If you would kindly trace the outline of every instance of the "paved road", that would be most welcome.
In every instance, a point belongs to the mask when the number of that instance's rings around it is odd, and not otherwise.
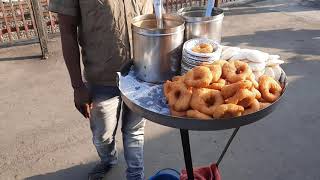
[[[239,133],[221,165],[221,171],[223,179],[228,180],[236,179],[241,180],[281,180],[285,179],[296,180],[319,180],[320,157],[317,152],[320,147],[319,135],[320,119],[319,111],[320,43],[320,17],[319,6],[315,0],[306,2],[284,0],[272,1],[267,0],[227,9],[224,25],[223,44],[258,49],[274,54],[279,54],[287,62],[283,67],[287,73],[290,83],[282,105],[274,113],[258,123],[241,128]],[[51,56],[46,62],[38,59],[39,49],[38,45],[23,46],[0,50],[0,177],[4,180],[20,179],[35,180],[68,180],[72,179],[85,180],[87,172],[98,159],[92,145],[88,122],[84,119],[74,110],[72,102],[72,94],[62,58],[59,39],[51,39],[50,44]],[[180,168],[184,166],[179,134],[177,130],[164,127],[148,122],[146,130],[145,160],[146,175],[149,176],[159,169],[167,167]],[[205,165],[216,160],[226,141],[232,131],[221,131],[217,132],[191,132],[192,151],[195,165]],[[125,162],[121,154],[119,165],[105,179],[111,180],[124,179]],[[119,151],[122,153],[121,136],[119,132],[117,139],[119,146]]]

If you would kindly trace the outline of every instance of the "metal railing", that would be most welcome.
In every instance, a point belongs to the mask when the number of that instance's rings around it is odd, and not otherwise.
[[[37,31],[35,19],[34,12],[31,1],[29,0],[0,0],[0,44],[9,44],[7,45],[13,44],[16,42],[34,39],[37,38]],[[57,17],[56,15],[48,11],[48,0],[40,0],[43,15],[42,15],[46,25],[46,30],[49,34],[59,32]]]
[[[164,0],[164,7],[166,11],[166,12],[171,13],[169,12],[174,12],[181,8],[185,7],[196,6],[202,6],[206,5],[207,1],[208,0]]]
[[[205,6],[207,4],[208,0],[164,0],[164,7],[167,13],[168,12],[174,12],[181,8],[185,7],[196,6]],[[218,7],[223,4],[233,2],[238,0],[215,0],[215,6]]]

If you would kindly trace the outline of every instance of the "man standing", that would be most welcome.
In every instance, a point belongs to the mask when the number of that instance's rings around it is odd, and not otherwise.
[[[124,154],[127,164],[126,176],[128,180],[140,180],[144,179],[143,154],[144,130],[145,121],[139,116],[130,111],[125,105],[119,103],[119,90],[116,86],[116,72],[131,58],[130,48],[131,34],[131,19],[135,16],[143,14],[152,13],[152,4],[151,0],[50,0],[49,10],[58,13],[63,54],[70,77],[72,86],[74,91],[74,102],[77,109],[85,117],[90,119],[90,125],[93,135],[93,142],[96,148],[101,161],[89,174],[89,179],[102,179],[107,172],[117,163],[117,154],[115,140],[115,135],[118,123],[117,119],[121,108],[122,129],[124,148]],[[85,85],[82,79],[80,63],[80,57],[79,44],[81,48],[82,59],[84,67],[84,75],[88,85]]]

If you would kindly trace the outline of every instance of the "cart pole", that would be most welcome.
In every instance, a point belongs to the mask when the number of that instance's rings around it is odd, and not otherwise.
[[[217,162],[217,165],[218,167],[221,162],[231,143],[239,130],[239,126],[238,128],[236,128],[233,132],[226,145],[224,149]]]
[[[190,147],[189,134],[188,130],[180,129],[180,133],[182,142],[184,157],[185,163],[188,179],[189,180],[194,180],[193,168],[192,161],[191,152]]]

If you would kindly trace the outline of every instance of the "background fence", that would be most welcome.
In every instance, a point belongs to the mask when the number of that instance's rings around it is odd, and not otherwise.
[[[45,39],[49,35],[59,32],[57,15],[48,11],[48,6],[49,0],[0,0],[0,47],[7,46],[11,46],[16,44],[20,42],[27,42],[31,40],[38,40],[40,37],[40,43],[42,42],[42,44],[47,43],[41,40],[41,34]],[[173,12],[183,7],[192,6],[203,6],[207,4],[207,0],[164,0],[164,7],[167,12]],[[216,0],[216,7],[224,3],[237,0]]]
[[[204,6],[206,5],[208,0],[163,0],[164,4],[164,8],[165,8],[167,12],[174,12],[181,8],[185,7],[196,6]],[[238,0],[215,0],[215,6],[217,7],[225,3],[227,3],[236,1]]]
[[[14,44],[15,42],[31,40],[32,39],[36,39],[38,35],[37,32],[36,24],[32,6],[33,6],[30,0],[0,0],[0,44]],[[48,11],[48,0],[41,0],[40,3],[43,13],[43,17],[46,28],[47,33],[51,34],[54,33],[59,32],[58,23],[56,14],[54,14]]]

